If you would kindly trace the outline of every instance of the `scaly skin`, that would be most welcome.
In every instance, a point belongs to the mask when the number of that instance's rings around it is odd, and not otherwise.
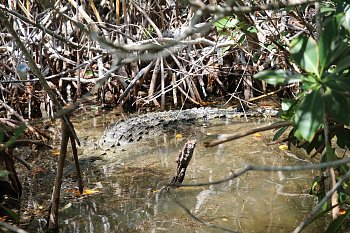
[[[162,112],[158,112],[150,113],[130,118],[124,121],[117,122],[107,127],[102,136],[99,143],[102,148],[108,148],[118,146],[126,145],[132,142],[138,141],[142,139],[154,138],[163,134],[169,126],[180,124],[184,122],[203,121],[218,118],[238,118],[244,116],[243,112],[238,112],[237,109],[231,108],[226,109],[210,108],[192,108],[194,109],[180,110],[174,110]],[[248,111],[244,114],[248,116],[262,116],[265,112],[253,111]],[[274,115],[278,112],[273,112],[269,115]]]

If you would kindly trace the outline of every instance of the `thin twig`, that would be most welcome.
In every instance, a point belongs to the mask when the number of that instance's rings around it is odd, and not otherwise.
[[[202,1],[190,0],[190,4],[199,8],[206,12],[209,12],[218,14],[220,13],[226,15],[230,15],[239,13],[241,14],[245,13],[249,13],[258,11],[271,10],[276,10],[281,9],[286,7],[290,7],[308,4],[309,4],[321,1],[319,0],[300,0],[286,1],[286,3],[281,1],[273,2],[268,3],[270,4],[263,4],[251,6],[238,6],[240,7],[232,6],[219,6],[217,7],[204,4]]]

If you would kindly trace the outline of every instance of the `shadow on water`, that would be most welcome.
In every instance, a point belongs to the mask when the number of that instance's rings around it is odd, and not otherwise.
[[[60,212],[61,232],[225,232],[217,227],[242,232],[291,232],[307,214],[316,203],[316,199],[308,194],[314,171],[300,172],[250,172],[238,178],[222,184],[202,187],[184,187],[173,190],[167,195],[159,190],[170,181],[175,171],[175,161],[178,152],[186,141],[194,138],[199,140],[184,182],[203,182],[212,181],[226,177],[246,164],[265,165],[299,165],[310,163],[308,157],[297,151],[289,152],[279,149],[277,145],[267,146],[273,133],[269,132],[250,136],[212,148],[204,148],[203,141],[219,138],[224,135],[269,123],[263,120],[241,121],[232,121],[221,120],[212,122],[173,129],[167,134],[157,139],[134,143],[126,147],[100,151],[92,141],[102,134],[102,128],[81,126],[79,134],[86,138],[85,143],[81,149],[82,159],[98,155],[96,159],[83,168],[86,186],[100,192],[82,197],[75,197],[66,193],[65,201],[70,203]],[[320,222],[316,222],[307,228],[305,232],[320,232],[319,226],[324,227]],[[191,212],[192,217],[186,211]]]

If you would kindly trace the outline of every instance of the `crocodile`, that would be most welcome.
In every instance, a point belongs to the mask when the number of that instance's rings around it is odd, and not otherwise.
[[[243,112],[240,111],[236,108],[231,108],[223,109],[207,107],[203,108],[195,108],[183,110],[172,110],[161,112],[153,112],[138,116],[131,117],[123,121],[114,123],[107,127],[99,141],[99,145],[103,148],[108,148],[126,145],[133,142],[139,141],[142,139],[146,139],[155,138],[162,135],[171,126],[178,125],[182,123],[198,121],[198,120],[205,121],[217,118],[227,118],[227,119],[243,117],[244,115],[249,116],[265,116],[263,114],[276,115],[277,111],[272,109],[268,112],[265,110],[260,111],[256,110],[251,110]]]

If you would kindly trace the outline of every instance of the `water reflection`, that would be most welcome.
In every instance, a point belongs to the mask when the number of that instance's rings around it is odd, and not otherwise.
[[[310,162],[306,156],[280,150],[277,146],[267,146],[266,142],[271,137],[271,133],[264,133],[260,136],[251,136],[211,148],[204,148],[202,142],[212,139],[216,139],[231,133],[260,125],[260,121],[242,122],[217,121],[209,123],[175,129],[160,138],[134,144],[130,147],[104,151],[95,150],[89,141],[99,137],[95,132],[90,132],[88,127],[83,127],[83,134],[87,136],[85,148],[81,148],[82,156],[102,155],[103,159],[90,164],[83,172],[88,187],[100,190],[99,194],[77,198],[67,199],[73,204],[61,213],[62,227],[60,232],[209,232],[224,232],[222,228],[242,232],[290,232],[303,218],[314,205],[316,200],[307,193],[313,176],[312,172],[250,172],[226,183],[204,187],[185,187],[174,190],[169,194],[158,191],[170,181],[175,171],[175,161],[178,151],[187,139],[194,138],[199,140],[191,163],[187,170],[185,182],[204,182],[213,181],[231,175],[236,170],[247,164],[266,165],[300,165]],[[316,225],[312,225],[304,232],[318,232]],[[197,221],[188,214],[187,210],[202,222]],[[183,138],[176,138],[175,134],[183,134]],[[94,119],[95,129],[101,130]],[[181,204],[185,209],[177,204]]]

